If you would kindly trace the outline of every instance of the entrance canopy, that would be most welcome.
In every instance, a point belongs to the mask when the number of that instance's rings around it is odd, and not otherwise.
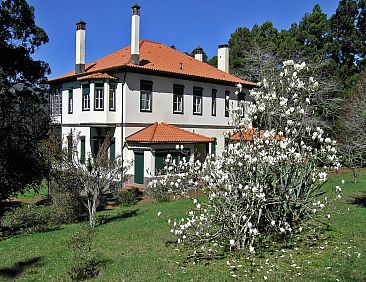
[[[126,142],[157,143],[206,143],[215,142],[215,139],[193,132],[179,128],[175,126],[162,122],[157,122],[133,134],[126,138]]]

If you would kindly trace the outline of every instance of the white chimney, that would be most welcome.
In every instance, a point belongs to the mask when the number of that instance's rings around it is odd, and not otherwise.
[[[229,48],[227,44],[223,44],[218,46],[218,69],[219,69],[225,72],[229,73]]]
[[[80,20],[76,25],[76,53],[75,72],[76,74],[80,73],[85,72],[85,43],[86,23],[82,20]]]
[[[203,49],[200,47],[199,47],[195,49],[194,54],[195,59],[201,61],[202,63],[203,59]]]
[[[141,7],[136,4],[132,7],[132,20],[131,41],[131,63],[137,65],[139,65],[140,59],[139,60],[139,56],[140,26],[140,8]]]

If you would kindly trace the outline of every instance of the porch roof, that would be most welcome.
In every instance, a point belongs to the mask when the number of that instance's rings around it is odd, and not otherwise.
[[[204,143],[215,142],[215,139],[193,132],[183,129],[177,127],[163,122],[156,122],[150,125],[135,133],[127,137],[125,141],[130,142],[153,143]]]

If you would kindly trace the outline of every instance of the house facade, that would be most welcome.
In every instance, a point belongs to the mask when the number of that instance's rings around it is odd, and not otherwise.
[[[131,45],[86,65],[85,60],[85,40],[86,24],[82,22],[77,23],[76,38],[76,59],[75,70],[59,77],[49,80],[50,87],[51,115],[53,124],[59,127],[64,141],[72,130],[79,135],[80,160],[83,161],[88,157],[96,154],[108,132],[112,131],[113,138],[109,150],[111,159],[120,154],[125,162],[134,161],[129,173],[133,183],[143,184],[163,166],[163,160],[168,153],[178,159],[185,155],[203,160],[209,154],[220,154],[225,145],[224,132],[230,129],[228,105],[236,105],[238,100],[242,99],[255,84],[229,74],[229,50],[227,45],[220,45],[218,51],[219,69],[202,62],[202,50],[198,49],[194,58],[161,43],[139,39],[140,19],[140,7],[136,5],[132,8],[132,22]],[[241,83],[245,90],[239,95],[235,95],[236,83]],[[183,149],[176,150],[177,145]]]

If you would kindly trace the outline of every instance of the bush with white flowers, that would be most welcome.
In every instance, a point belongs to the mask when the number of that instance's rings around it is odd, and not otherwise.
[[[283,70],[278,78],[271,81],[263,80],[250,94],[254,102],[247,102],[233,110],[231,125],[235,128],[227,133],[227,137],[234,136],[236,141],[231,142],[220,157],[207,159],[198,171],[195,165],[186,165],[187,170],[180,183],[184,183],[190,173],[194,173],[196,180],[195,185],[202,185],[208,196],[208,202],[201,203],[194,199],[194,209],[184,218],[170,222],[171,232],[177,236],[178,243],[211,248],[218,246],[233,250],[247,250],[255,253],[256,243],[261,236],[271,235],[283,238],[301,231],[310,217],[324,210],[330,202],[330,197],[321,197],[321,188],[327,179],[328,170],[337,170],[339,166],[336,147],[336,142],[327,137],[322,129],[313,122],[312,115],[313,111],[312,98],[318,87],[318,82],[311,77],[302,80],[302,75],[306,70],[306,64],[296,64],[292,61],[285,61],[283,65]],[[335,192],[338,197],[341,189],[338,185]],[[238,85],[240,92],[242,85]]]

